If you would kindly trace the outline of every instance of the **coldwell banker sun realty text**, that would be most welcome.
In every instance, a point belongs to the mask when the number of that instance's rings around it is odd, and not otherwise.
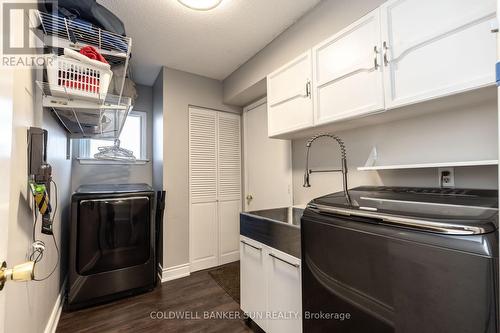
[[[212,319],[235,320],[242,320],[249,318],[253,320],[256,319],[282,320],[287,319],[293,320],[301,317],[303,315],[299,312],[287,311],[286,312],[278,311],[269,311],[245,313],[238,311],[205,311],[201,312],[195,311],[152,311],[149,315],[151,319],[156,320],[203,320]],[[336,313],[320,312],[318,313],[305,311],[304,316],[305,319],[320,320],[337,320],[341,321],[348,320],[352,317],[350,313]]]

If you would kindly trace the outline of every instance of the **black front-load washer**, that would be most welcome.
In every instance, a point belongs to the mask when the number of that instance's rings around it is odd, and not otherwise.
[[[413,333],[431,332],[442,333],[498,333],[498,191],[415,188],[361,187],[350,190],[349,201],[343,192],[329,195],[311,201],[304,213],[301,222],[303,321],[303,332],[376,333],[382,332]]]
[[[155,236],[155,192],[147,184],[127,184],[125,185],[87,185],[79,187],[72,197],[71,212],[69,272],[67,308],[71,310],[100,303],[128,295],[153,289],[156,283]]]

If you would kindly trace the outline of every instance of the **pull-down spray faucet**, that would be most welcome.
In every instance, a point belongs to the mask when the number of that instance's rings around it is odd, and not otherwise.
[[[346,150],[345,145],[342,139],[335,135],[324,133],[316,135],[309,139],[306,144],[307,149],[306,158],[306,163],[304,177],[304,182],[303,187],[310,187],[310,174],[314,173],[323,172],[341,172],[343,179],[343,191],[349,204],[350,203],[350,199],[348,191],[347,176],[348,170],[347,165]],[[337,142],[340,147],[341,157],[341,169],[323,170],[313,170],[309,169],[309,155],[311,146],[314,141],[322,137],[328,137],[333,139]]]

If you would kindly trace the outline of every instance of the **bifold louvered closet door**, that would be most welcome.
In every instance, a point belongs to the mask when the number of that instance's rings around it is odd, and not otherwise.
[[[190,213],[189,225],[190,241],[190,258],[191,272],[239,260],[239,213],[241,209],[241,146],[240,115],[199,108],[189,107],[189,167]]]

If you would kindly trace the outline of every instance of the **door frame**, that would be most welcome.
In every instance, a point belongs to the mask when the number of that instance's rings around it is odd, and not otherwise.
[[[243,175],[242,207],[244,212],[248,212],[248,205],[246,199],[246,195],[248,187],[248,160],[247,139],[248,141],[247,135],[248,131],[247,126],[247,113],[252,110],[264,104],[267,104],[267,96],[265,96],[244,107],[242,113],[242,127],[243,151],[243,163],[242,167]]]
[[[14,80],[14,71],[7,69],[0,69],[0,110],[0,128],[2,132],[3,141],[0,150],[0,166],[2,166],[3,176],[6,180],[0,198],[0,222],[2,225],[2,230],[0,233],[0,265],[3,261],[7,261],[8,249],[8,241],[10,218],[11,180],[12,164],[11,166],[13,134],[14,100],[13,94]],[[6,289],[9,286],[4,286],[4,288],[0,293],[0,333],[5,333]]]
[[[249,186],[248,181],[248,159],[247,140],[249,139],[247,136],[248,131],[247,126],[247,116],[248,112],[254,109],[267,103],[267,96],[265,96],[248,105],[243,108],[242,117],[242,130],[243,152],[242,156],[243,156],[242,170],[243,174],[242,203],[242,208],[244,212],[248,212],[248,205],[246,200],[246,196],[247,190]],[[291,205],[293,205],[293,175],[292,177],[292,182],[290,190]]]

